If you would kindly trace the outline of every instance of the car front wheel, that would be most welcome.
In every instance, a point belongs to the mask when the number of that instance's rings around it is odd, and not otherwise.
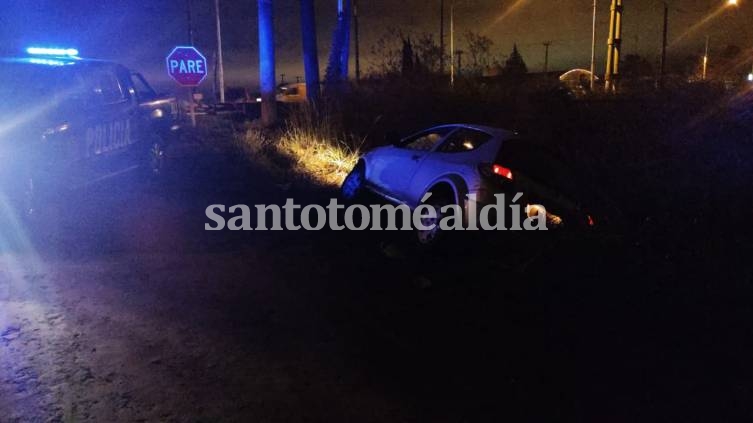
[[[341,195],[344,200],[349,201],[354,201],[358,199],[362,193],[365,180],[365,166],[360,162],[350,173],[345,179],[341,188]]]

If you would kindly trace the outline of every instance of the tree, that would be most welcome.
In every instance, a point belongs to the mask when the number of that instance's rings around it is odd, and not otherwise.
[[[746,74],[749,69],[746,65],[743,70],[740,65],[745,65],[748,63],[748,56],[744,54],[741,48],[735,45],[727,45],[721,52],[718,58],[711,58],[711,67],[710,72],[714,78],[724,79],[732,77],[735,78],[742,78],[744,74]]]
[[[370,46],[370,56],[369,73],[373,75],[385,76],[399,74],[401,70],[402,58],[402,44],[399,42],[402,38],[402,32],[397,28],[390,28]]]
[[[404,38],[403,41],[402,55],[401,66],[401,72],[403,76],[409,76],[413,73],[414,69],[414,64],[415,56],[413,50],[412,44],[410,38]]]
[[[467,45],[467,52],[470,57],[470,62],[469,66],[471,74],[480,75],[492,63],[493,59],[490,52],[494,42],[488,37],[468,30],[465,34],[465,38]]]
[[[629,54],[624,57],[621,66],[621,73],[624,78],[631,79],[636,79],[644,77],[649,77],[654,75],[653,67],[647,59],[637,54]]]
[[[303,55],[307,97],[310,102],[314,102],[318,100],[320,91],[320,82],[319,65],[317,44],[315,12],[313,0],[301,0],[301,24]]]
[[[528,72],[527,67],[524,61],[517,48],[515,43],[512,51],[505,63],[505,74],[514,77],[519,77],[527,74]]]
[[[441,74],[442,51],[440,46],[436,43],[432,34],[424,33],[417,36],[413,46],[417,59],[421,64],[421,69],[430,73],[434,73]]]
[[[258,0],[258,20],[259,42],[259,56],[260,64],[259,69],[262,103],[261,118],[263,126],[271,126],[275,124],[277,119],[276,88],[275,54],[274,47],[274,34],[273,7],[272,0]]]
[[[399,29],[390,29],[371,46],[370,74],[381,76],[403,74],[406,66],[414,72],[441,74],[441,62],[442,52],[432,34],[424,33],[407,35]],[[411,57],[409,65],[407,57],[409,52]]]

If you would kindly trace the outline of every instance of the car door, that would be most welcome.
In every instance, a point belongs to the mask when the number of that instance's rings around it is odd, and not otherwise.
[[[89,170],[97,174],[90,177],[97,178],[120,172],[129,167],[134,167],[132,158],[127,154],[131,145],[136,141],[133,132],[137,108],[136,101],[118,76],[118,68],[114,66],[97,65],[89,68],[82,74],[89,93],[85,114],[89,117],[86,123],[83,154]]]
[[[388,194],[403,202],[407,202],[407,190],[413,176],[423,161],[442,141],[454,128],[450,127],[438,127],[418,133],[403,140],[398,144],[385,150],[375,165],[374,182]]]

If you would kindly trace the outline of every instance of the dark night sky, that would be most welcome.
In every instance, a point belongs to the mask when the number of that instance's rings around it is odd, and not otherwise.
[[[78,47],[84,56],[112,59],[142,70],[158,83],[167,81],[163,69],[164,57],[174,45],[186,43],[187,35],[185,0],[5,0],[0,21],[0,37],[3,41],[5,53],[19,51],[28,44],[51,44]],[[456,8],[456,26],[459,33],[470,29],[485,33],[495,42],[494,54],[507,54],[516,41],[531,71],[540,70],[543,62],[543,41],[551,41],[550,68],[559,69],[588,66],[590,54],[591,0],[471,0]],[[375,40],[394,28],[417,32],[438,32],[439,23],[438,0],[360,0],[362,52],[367,55]],[[252,85],[256,82],[256,0],[221,0],[226,66],[230,83]],[[712,50],[733,43],[745,48],[753,47],[753,25],[749,25],[753,12],[753,0],[740,0],[741,5],[722,14],[675,46],[671,52],[678,56],[701,52],[707,32],[712,38]],[[659,52],[661,20],[661,2],[657,0],[624,0],[626,4],[624,38],[624,54],[637,52],[654,60]],[[298,0],[275,0],[277,45],[279,73],[285,72],[291,78],[301,74]],[[670,40],[675,38],[724,0],[671,0]],[[193,0],[196,46],[210,59],[214,49],[213,0]],[[336,0],[317,0],[320,55],[324,66],[336,13]],[[597,51],[600,66],[605,49],[609,0],[599,0]]]

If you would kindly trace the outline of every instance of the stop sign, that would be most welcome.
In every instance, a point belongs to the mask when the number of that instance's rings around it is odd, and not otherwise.
[[[168,73],[172,79],[182,86],[193,87],[197,86],[207,77],[207,63],[206,59],[196,48],[189,46],[180,46],[173,49],[173,51],[168,55],[166,60]]]

